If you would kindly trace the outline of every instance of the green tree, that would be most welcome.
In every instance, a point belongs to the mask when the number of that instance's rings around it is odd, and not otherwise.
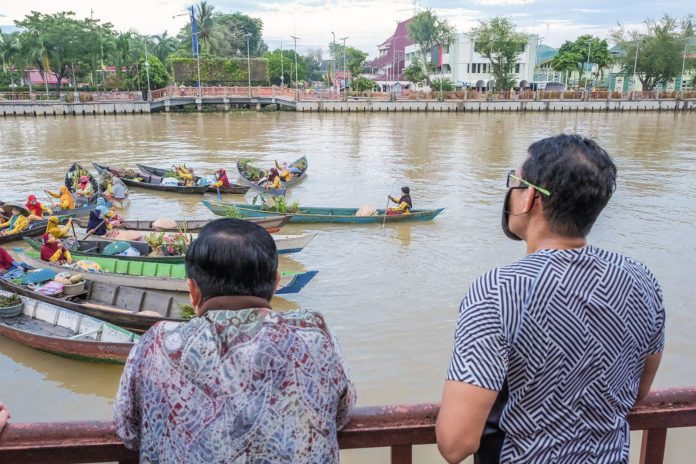
[[[0,29],[0,56],[2,60],[2,71],[6,76],[8,81],[7,84],[15,84],[16,77],[12,68],[20,69],[22,68],[18,64],[21,60],[18,59],[21,51],[21,46],[18,32],[5,33]]]
[[[454,91],[455,87],[451,80],[446,78],[442,79],[438,78],[439,79],[433,79],[430,85],[432,90],[442,91],[445,92]]]
[[[345,57],[346,67],[352,76],[357,76],[362,73],[368,53],[353,47],[347,46],[344,47],[341,43],[329,43],[329,51],[331,56],[335,57],[337,70],[343,70],[344,58],[344,51],[345,53]]]
[[[322,80],[323,76],[320,70],[322,61],[322,52],[321,48],[316,48],[308,51],[306,55],[303,57],[305,64],[307,74],[306,79],[313,82]]]
[[[130,86],[146,90],[148,87],[148,76],[149,80],[150,89],[157,89],[166,87],[169,83],[171,79],[164,66],[158,58],[154,55],[148,55],[148,59],[146,61],[144,56],[139,59],[137,65],[137,71],[131,79],[133,81]],[[147,62],[149,66],[145,66]]]
[[[294,50],[283,50],[277,49],[272,52],[266,52],[263,56],[267,61],[267,70],[270,83],[276,85],[283,83],[290,86],[295,80],[295,54]],[[301,81],[305,80],[307,75],[306,70],[305,58],[298,54],[297,59],[297,78]],[[283,78],[281,81],[281,72],[282,71]],[[281,64],[281,54],[282,56],[282,67]]]
[[[168,35],[167,30],[164,33],[151,36],[152,41],[154,42],[154,46],[152,48],[152,52],[162,63],[166,62],[169,55],[173,53],[180,45],[179,41],[174,37]]]
[[[419,60],[416,56],[411,62],[404,70],[405,75],[408,80],[416,85],[420,85],[427,80],[428,74],[423,72],[423,67]]]
[[[553,58],[552,67],[557,70],[569,72],[570,70],[577,71],[579,76],[582,77],[584,67],[588,61],[588,56],[590,64],[597,64],[599,75],[603,75],[604,70],[611,64],[611,55],[609,54],[607,41],[590,35],[581,35],[573,41],[567,41],[563,43],[559,49],[559,53]]]
[[[488,21],[481,21],[479,26],[471,31],[471,36],[475,44],[475,51],[489,59],[496,89],[501,90],[509,90],[515,85],[515,66],[528,41],[528,36],[517,31],[515,25],[509,17],[497,16]]]
[[[247,51],[247,33],[249,36],[249,52],[252,57],[258,57],[263,55],[269,49],[262,38],[263,28],[263,23],[261,19],[248,16],[239,12],[232,14],[221,14],[216,16],[216,21],[225,32],[228,43],[228,55],[232,56],[237,55],[246,55]]]
[[[417,14],[410,22],[408,28],[410,38],[418,45],[421,56],[420,62],[423,72],[426,76],[426,81],[429,81],[429,75],[427,67],[427,54],[436,46],[446,46],[453,42],[455,31],[453,27],[444,19],[440,19],[432,10],[428,9]]]
[[[212,55],[223,55],[222,51],[227,48],[225,30],[217,21],[217,15],[215,12],[215,7],[211,5],[205,0],[200,0],[195,7],[195,13],[199,47],[200,52],[206,52]]]
[[[653,90],[656,86],[665,84],[680,75],[684,58],[684,50],[688,40],[693,38],[693,21],[690,16],[679,20],[668,15],[664,15],[659,21],[649,19],[645,21],[647,32],[641,32],[634,30],[627,30],[622,27],[612,33],[612,38],[623,52],[617,59],[624,72],[632,74],[635,65],[636,73],[644,90]],[[686,59],[686,69],[694,69],[696,65],[696,59]]]
[[[378,85],[373,81],[367,78],[362,76],[358,76],[352,80],[350,85],[352,90],[360,92],[369,91],[373,91],[377,89]]]

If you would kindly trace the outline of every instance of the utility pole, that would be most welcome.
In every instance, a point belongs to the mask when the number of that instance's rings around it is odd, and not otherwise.
[[[251,86],[251,78],[250,57],[250,39],[251,33],[248,33],[244,36],[246,36],[247,47],[248,69],[248,89],[249,97],[253,96],[252,95]]]
[[[280,45],[280,50],[281,70],[281,87],[285,86],[284,85],[284,74],[283,51],[283,44],[281,40]]]
[[[689,42],[689,38],[686,38],[684,47],[683,60],[681,73],[680,88],[680,92],[682,92],[684,88],[684,81],[685,63],[687,50],[687,46]]]
[[[297,50],[297,40],[299,40],[299,37],[293,36],[290,37],[293,38],[294,42],[295,60],[295,84],[296,92],[297,96],[299,96],[298,83],[298,77]]]
[[[343,77],[342,82],[343,80],[343,84],[344,94],[347,89],[347,81],[346,50],[346,41],[349,37],[347,36],[339,39],[343,41]]]
[[[333,36],[333,54],[332,52],[333,60],[333,70],[332,85],[334,85],[336,78],[336,37],[334,32],[331,32]]]
[[[636,84],[636,80],[637,64],[640,41],[641,40],[639,40],[636,45],[636,53],[634,63],[632,79],[633,83],[632,90],[635,91]]]
[[[588,58],[587,63],[588,71],[591,78],[591,72],[590,63],[591,45],[591,41],[590,39],[588,46]],[[587,79],[586,82],[586,86],[584,87],[587,87]]]
[[[150,90],[151,92],[150,83],[149,69],[150,65],[148,55],[147,47],[147,43],[145,42],[144,41],[145,57],[145,61],[144,65],[146,69],[147,87],[148,91],[147,98],[146,100],[149,101],[150,99]]]

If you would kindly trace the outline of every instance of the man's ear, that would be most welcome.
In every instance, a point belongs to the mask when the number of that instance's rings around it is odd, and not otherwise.
[[[537,196],[537,192],[534,188],[530,187],[525,189],[524,202],[524,208],[523,213],[529,213],[534,205],[534,201],[536,194]]]
[[[191,304],[193,306],[196,316],[200,316],[199,310],[199,306],[201,302],[201,294],[200,289],[196,282],[190,278],[186,280],[189,292]]]
[[[282,276],[281,275],[280,271],[277,271],[275,285],[274,284],[273,294],[275,294],[276,290],[277,290]]]

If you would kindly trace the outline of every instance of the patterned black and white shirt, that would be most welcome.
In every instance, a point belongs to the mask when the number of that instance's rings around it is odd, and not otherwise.
[[[447,378],[499,391],[507,378],[510,397],[503,411],[499,426],[506,432],[500,463],[627,463],[629,448],[629,427],[625,417],[635,402],[646,355],[663,351],[665,316],[660,286],[646,266],[619,254],[587,246],[582,248],[566,250],[543,250],[527,256],[514,264],[490,271],[475,281],[461,304],[455,337],[453,354]]]

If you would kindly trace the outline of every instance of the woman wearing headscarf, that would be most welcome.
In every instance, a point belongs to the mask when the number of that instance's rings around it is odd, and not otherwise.
[[[44,212],[45,213],[51,214],[51,210],[38,201],[35,195],[29,195],[27,202],[25,206],[30,213],[29,220],[38,220],[43,219]]]
[[[59,193],[49,192],[51,191],[46,191],[46,193],[55,198],[59,198],[59,203],[58,205],[60,209],[75,209],[75,203],[73,198],[70,192],[67,187],[63,185],[59,188]]]
[[[50,234],[43,234],[43,244],[41,248],[40,255],[42,261],[63,264],[72,262],[72,258],[69,251],[64,247],[62,243]]]
[[[407,186],[401,188],[402,194],[400,198],[396,199],[390,195],[389,200],[397,204],[397,206],[393,208],[389,208],[386,215],[406,214],[410,214],[410,210],[412,209],[412,201],[410,195],[410,188]]]
[[[277,170],[279,171],[279,175],[282,181],[288,181],[292,179],[293,174],[289,168],[287,162],[283,162],[282,166],[276,161],[275,160],[275,165]]]
[[[225,170],[221,168],[216,171],[215,175],[216,181],[213,185],[213,187],[218,188],[230,188],[230,184]]]
[[[9,220],[0,224],[0,229],[4,229],[0,234],[2,236],[19,233],[28,228],[29,224],[29,211],[22,207],[14,205],[9,205],[5,204],[3,208],[5,212],[11,212],[11,216]]]
[[[94,210],[90,212],[88,223],[87,232],[89,234],[98,236],[102,236],[106,235],[107,229],[108,218],[106,216],[108,213],[108,209],[104,206],[97,206]]]
[[[75,194],[79,196],[89,197],[94,194],[94,190],[92,184],[90,180],[87,176],[81,176],[75,190]]]
[[[58,239],[60,239],[68,237],[70,229],[72,222],[72,218],[68,220],[67,224],[64,226],[59,225],[59,221],[58,217],[54,216],[49,216],[46,233],[51,235]]]
[[[282,189],[283,187],[278,169],[274,168],[271,168],[268,176],[268,180],[266,184],[266,188],[271,189]]]

